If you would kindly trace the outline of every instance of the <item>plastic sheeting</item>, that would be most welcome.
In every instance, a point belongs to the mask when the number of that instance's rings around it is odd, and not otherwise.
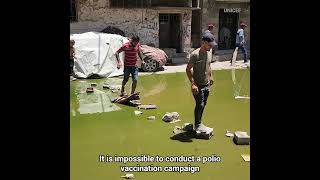
[[[102,33],[96,32],[89,32],[85,33],[79,34],[74,34],[70,35],[70,39],[73,39],[75,42],[74,49],[75,47],[75,57],[76,55],[74,70],[76,77],[80,78],[101,77],[112,77],[116,76],[123,75],[123,68],[117,69],[116,65],[116,61],[115,52],[125,43],[129,41],[126,37],[123,37],[119,35]],[[124,52],[119,54],[119,56],[121,61],[123,62],[124,56]]]
[[[102,86],[101,82],[98,84],[93,93],[86,93],[86,87],[90,87],[90,83],[86,82],[77,82],[76,89],[77,100],[78,106],[78,112],[81,114],[87,114],[100,113],[116,111],[121,109],[120,107],[111,102],[111,101],[116,95],[110,92],[112,91],[109,90],[99,90]]]
[[[157,61],[158,62],[160,67],[165,65],[167,61],[168,57],[164,51],[158,48],[153,47],[145,45],[141,45],[141,49],[144,56],[143,58],[153,59]]]

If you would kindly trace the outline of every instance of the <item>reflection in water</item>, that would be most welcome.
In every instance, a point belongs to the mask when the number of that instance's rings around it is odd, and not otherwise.
[[[166,90],[167,86],[167,82],[165,81],[161,81],[158,83],[153,87],[152,88],[151,90],[144,94],[144,97],[147,97],[159,94],[163,91]]]
[[[80,114],[87,114],[96,113],[109,112],[114,111],[122,109],[111,102],[112,97],[112,93],[108,90],[109,91],[104,91],[97,89],[102,87],[102,84],[98,84],[96,88],[94,89],[94,93],[86,93],[86,88],[91,86],[90,85],[90,84],[86,82],[81,82],[83,83],[78,83],[76,87],[76,92],[77,100],[79,104],[79,106],[78,110]]]
[[[72,115],[72,116],[76,116],[76,113],[74,109],[71,109]]]
[[[118,78],[107,78],[105,82],[104,83],[104,84],[117,85],[121,85],[122,84],[122,80],[124,79]]]
[[[107,112],[114,111],[122,109],[121,108],[112,103],[108,95],[104,93],[95,93],[93,94],[78,94],[79,104],[80,105],[78,111],[82,114]]]
[[[236,79],[236,69],[234,68],[232,68],[231,71],[232,80],[234,85],[233,90],[234,88],[234,95],[235,99],[250,99],[250,96],[246,94],[244,94],[248,92],[248,87],[245,86],[249,85],[244,83],[247,81],[247,75],[249,72],[249,70],[245,70],[244,73],[243,72],[241,76],[240,74],[240,81]]]

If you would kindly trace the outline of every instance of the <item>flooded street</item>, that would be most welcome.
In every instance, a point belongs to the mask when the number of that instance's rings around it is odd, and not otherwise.
[[[210,163],[194,162],[191,166],[200,166],[200,171],[192,175],[188,173],[163,172],[153,173],[134,172],[136,178],[140,180],[161,179],[183,179],[188,180],[195,179],[249,179],[250,164],[243,161],[241,154],[250,154],[250,146],[236,146],[231,139],[225,136],[225,131],[246,131],[250,135],[250,99],[236,99],[234,94],[250,96],[250,69],[241,70],[237,69],[233,75],[231,70],[225,70],[213,71],[215,83],[211,88],[207,104],[203,116],[203,121],[206,125],[214,128],[214,136],[211,140],[191,139],[187,142],[171,139],[174,127],[183,125],[185,123],[194,123],[194,99],[191,93],[190,83],[185,73],[156,74],[139,77],[137,89],[140,94],[140,100],[142,104],[156,104],[159,109],[141,110],[143,115],[135,116],[134,111],[138,108],[112,103],[110,101],[118,95],[102,87],[106,83],[117,85],[121,84],[122,77],[108,79],[78,80],[71,82],[70,95],[70,126],[71,180],[106,179],[118,179],[122,174],[120,170],[121,163],[105,163],[99,162],[99,155],[117,155],[136,156],[140,155],[179,156],[183,155],[206,156],[218,155],[222,162]],[[181,121],[172,124],[163,122],[161,118],[167,112],[179,112]],[[168,166],[175,165],[186,166],[191,163],[137,163],[129,162],[125,165],[133,166],[139,165]],[[94,93],[86,93],[86,89],[92,83],[97,83]],[[131,77],[126,86],[126,92],[130,93],[131,83]],[[154,121],[147,120],[148,116],[156,116]]]

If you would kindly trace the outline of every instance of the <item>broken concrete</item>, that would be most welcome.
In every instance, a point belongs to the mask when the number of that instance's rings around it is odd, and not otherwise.
[[[174,120],[168,123],[172,124],[178,122],[182,121],[179,119],[178,120]]]
[[[173,134],[179,134],[184,132],[184,130],[179,126],[175,126],[173,130]]]
[[[132,106],[136,107],[137,106],[141,105],[141,102],[138,100],[131,100],[130,102],[129,100],[129,105]]]
[[[246,133],[248,132],[237,131],[234,133],[234,137],[233,140],[235,144],[240,145],[249,145],[250,141],[250,136]]]
[[[139,104],[138,109],[157,109],[157,106],[152,104],[147,104],[149,105],[140,105]]]
[[[92,87],[88,87],[86,90],[87,93],[93,93],[94,92],[94,88]]]
[[[213,138],[214,133],[213,135],[213,129],[210,129],[210,131],[204,132],[200,131],[196,131],[196,138],[201,139],[206,139],[209,140],[212,136]]]
[[[176,112],[171,112],[173,113],[166,112],[166,113],[162,118],[163,121],[168,122],[172,122],[174,120],[179,120],[179,116],[180,117],[178,113]]]
[[[151,116],[147,117],[147,120],[155,120],[156,119],[155,116]]]
[[[139,115],[143,114],[143,112],[135,110],[135,112],[134,110],[135,115]]]
[[[234,133],[231,132],[227,130],[225,135],[228,137],[234,137]]]
[[[179,113],[175,112],[172,112],[171,114],[173,118],[173,119],[178,120],[180,116]]]
[[[126,174],[123,176],[121,176],[121,178],[130,179],[134,179],[134,174]]]
[[[244,159],[245,162],[250,162],[250,155],[244,154],[240,156]]]

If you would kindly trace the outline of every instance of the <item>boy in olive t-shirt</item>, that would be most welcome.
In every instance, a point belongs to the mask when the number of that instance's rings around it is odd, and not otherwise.
[[[209,33],[205,33],[202,38],[202,43],[201,47],[192,52],[186,70],[187,75],[191,83],[191,88],[196,104],[194,112],[195,124],[195,131],[206,132],[214,130],[206,126],[201,122],[204,109],[206,105],[210,90],[210,87],[213,83],[213,78],[211,69],[210,65],[212,57],[212,53],[209,53],[215,44],[214,43],[214,39],[213,35]]]

